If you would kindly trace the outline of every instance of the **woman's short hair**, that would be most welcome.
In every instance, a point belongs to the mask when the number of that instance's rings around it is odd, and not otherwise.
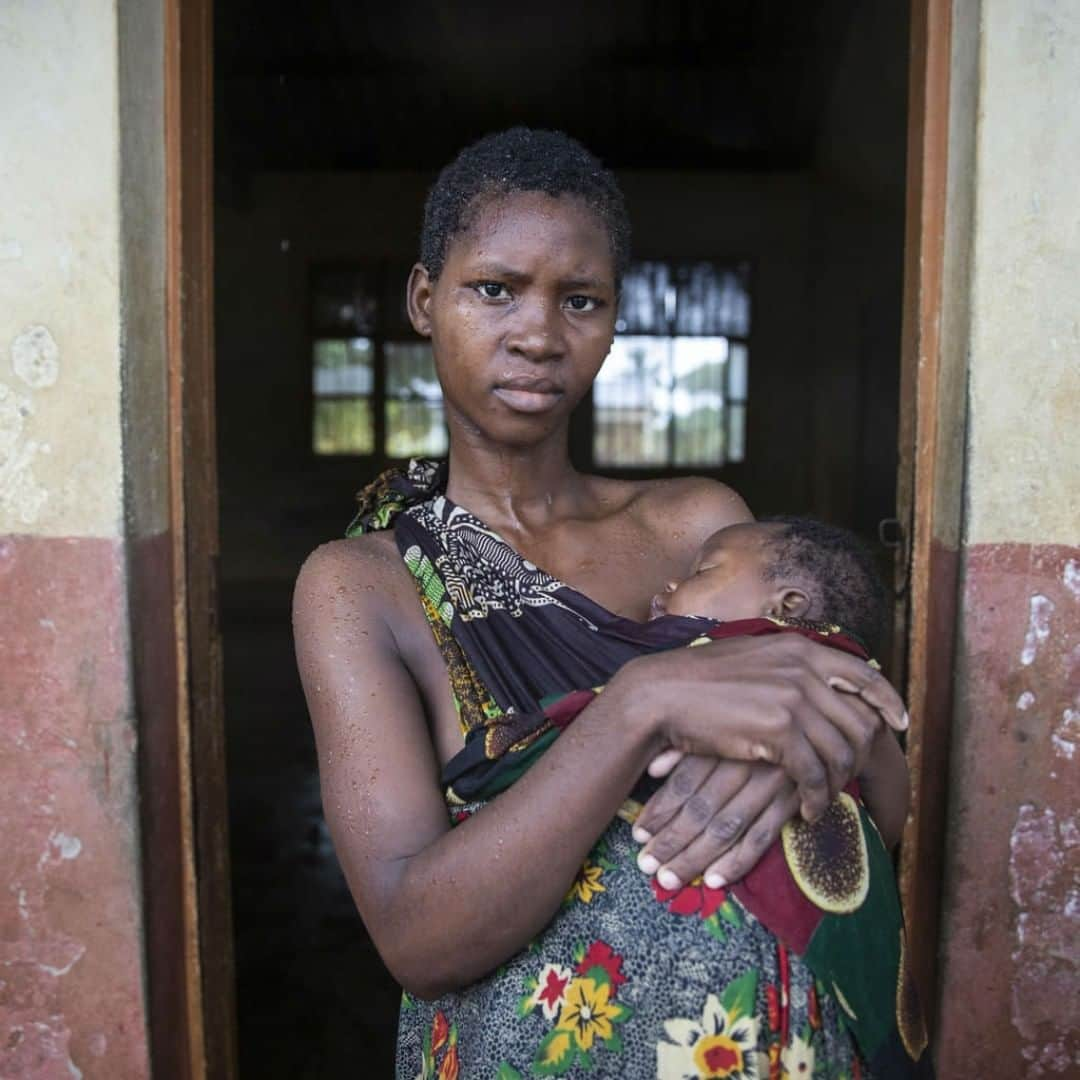
[[[490,198],[517,192],[542,192],[553,197],[572,195],[582,200],[603,222],[610,238],[617,286],[621,281],[629,259],[630,227],[622,193],[613,174],[578,141],[561,132],[517,127],[484,137],[463,150],[440,172],[426,200],[419,258],[433,281],[441,274],[451,239],[469,229],[483,203]]]

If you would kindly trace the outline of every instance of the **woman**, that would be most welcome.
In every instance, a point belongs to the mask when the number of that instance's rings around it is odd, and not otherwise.
[[[427,205],[421,255],[407,286],[413,327],[432,342],[451,437],[448,469],[421,471],[369,492],[355,537],[318,548],[299,575],[294,610],[297,654],[317,738],[325,812],[350,889],[381,956],[406,991],[399,1036],[398,1075],[499,1075],[768,1076],[767,1058],[816,1053],[821,1076],[857,1076],[860,1066],[835,1004],[757,923],[710,890],[708,918],[682,919],[631,865],[637,849],[616,813],[651,760],[670,747],[689,754],[648,809],[651,855],[685,884],[708,868],[732,881],[794,811],[813,818],[861,765],[882,718],[901,728],[903,707],[890,686],[864,662],[799,638],[735,639],[700,648],[645,655],[635,631],[664,582],[683,574],[706,535],[751,516],[738,494],[714,481],[621,482],[577,473],[566,454],[569,413],[587,392],[612,343],[619,282],[629,253],[625,210],[613,178],[579,145],[561,135],[516,129],[471,146],[439,177]],[[545,694],[609,681],[606,689],[563,734],[535,723]],[[778,987],[788,992],[783,1031],[772,1029],[770,1006]]]

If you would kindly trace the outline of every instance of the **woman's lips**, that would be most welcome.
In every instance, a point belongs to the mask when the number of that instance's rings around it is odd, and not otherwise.
[[[562,397],[562,390],[554,383],[545,379],[534,380],[521,378],[508,380],[496,386],[493,391],[496,397],[514,411],[529,413],[540,413],[548,411],[556,406]]]

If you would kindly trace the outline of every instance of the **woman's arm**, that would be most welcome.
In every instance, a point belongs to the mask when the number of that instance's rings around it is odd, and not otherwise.
[[[775,639],[740,639],[631,661],[519,782],[469,820],[450,830],[438,780],[439,770],[419,691],[402,655],[403,611],[417,609],[413,584],[394,552],[353,541],[323,547],[307,561],[297,584],[294,614],[298,661],[317,738],[325,813],[349,886],[381,955],[400,982],[419,996],[432,997],[475,980],[521,949],[554,915],[583,860],[650,759],[666,744],[727,757],[775,761],[796,779],[805,812],[820,813],[828,799],[830,774],[847,767],[860,751],[847,741],[853,723],[822,680],[832,675],[858,682],[861,677],[851,658],[832,650]],[[871,697],[893,693],[885,686],[862,688]],[[716,701],[726,703],[718,723]],[[882,706],[900,712],[898,700]]]
[[[393,975],[412,993],[429,998],[472,982],[515,953],[552,918],[595,839],[602,833],[658,745],[647,726],[622,723],[630,704],[615,681],[518,783],[473,817],[451,830],[439,780],[439,769],[418,688],[402,658],[403,610],[419,610],[414,587],[396,554],[354,541],[326,546],[309,558],[298,580],[293,608],[297,655],[317,741],[324,809],[342,867],[369,932]]]

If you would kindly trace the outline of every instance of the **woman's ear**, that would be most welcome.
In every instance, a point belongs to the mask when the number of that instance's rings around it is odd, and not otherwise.
[[[811,607],[810,597],[802,590],[792,586],[783,586],[775,591],[770,598],[767,611],[768,615],[779,618],[806,618]]]
[[[430,337],[432,333],[430,312],[433,288],[433,284],[425,266],[418,262],[411,268],[406,291],[406,303],[408,316],[413,327],[422,337]]]

